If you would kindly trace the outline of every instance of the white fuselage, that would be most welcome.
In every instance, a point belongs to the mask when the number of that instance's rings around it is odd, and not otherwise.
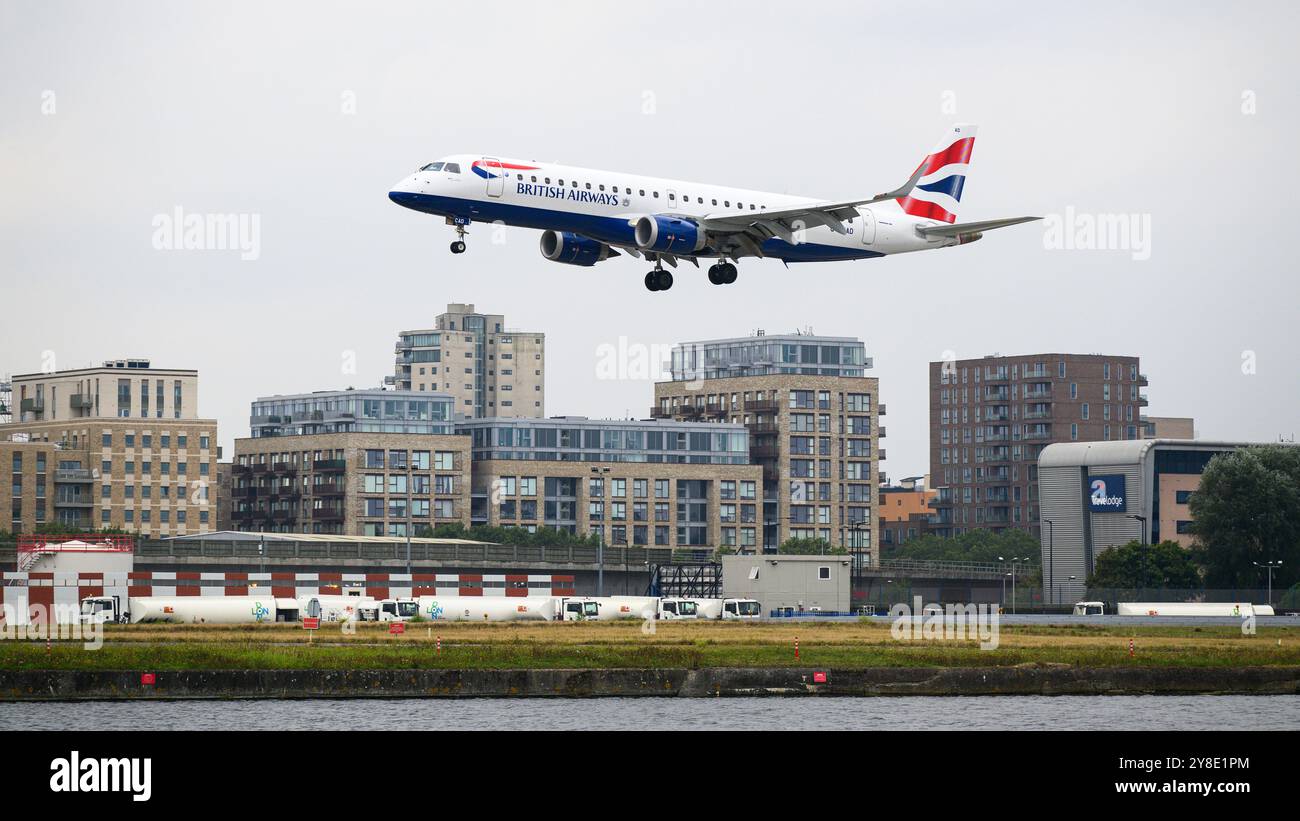
[[[704,219],[751,215],[760,220],[765,211],[776,211],[819,202],[812,198],[555,164],[456,154],[431,164],[393,185],[389,198],[407,208],[445,217],[458,223],[485,222],[578,234],[618,248],[635,248],[634,227],[639,217],[662,214]],[[958,244],[956,237],[923,238],[915,229],[940,223],[907,215],[892,201],[857,207],[858,216],[844,224],[847,233],[840,234],[821,224],[810,224],[796,232],[794,244],[774,237],[762,243],[762,255],[791,262],[860,259]],[[704,247],[693,256],[719,256],[718,249]]]

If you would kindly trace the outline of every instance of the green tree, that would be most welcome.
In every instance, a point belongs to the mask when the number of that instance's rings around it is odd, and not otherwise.
[[[1094,571],[1088,580],[1088,586],[1094,588],[1127,589],[1200,589],[1202,584],[1200,572],[1192,552],[1173,541],[1164,541],[1155,545],[1144,545],[1137,539],[1125,544],[1105,550],[1096,558]]]
[[[817,538],[790,538],[780,544],[778,552],[782,554],[793,555],[842,555],[848,552],[844,547],[833,547],[828,540]]]
[[[985,530],[975,530],[950,539],[929,535],[908,541],[887,551],[883,557],[886,560],[901,559],[931,561],[954,561],[996,563],[1001,558],[1009,561],[1012,557],[1032,559],[1031,564],[1038,564],[1041,553],[1039,543],[1028,531],[1017,529],[1007,529],[1000,532]]]
[[[1206,585],[1213,588],[1243,588],[1262,587],[1264,569],[1255,565],[1280,560],[1283,566],[1274,571],[1274,588],[1285,588],[1300,580],[1300,447],[1270,445],[1246,448],[1213,457],[1205,469],[1198,488],[1188,503],[1194,519],[1192,529],[1205,570]]]

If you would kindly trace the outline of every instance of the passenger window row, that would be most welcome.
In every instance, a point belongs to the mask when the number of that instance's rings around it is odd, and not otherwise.
[[[750,211],[764,209],[765,205],[758,205],[751,203],[748,207]],[[634,192],[630,187],[622,187],[621,192],[630,195]],[[548,185],[552,183],[551,178],[545,176],[542,180],[542,184]],[[681,195],[681,201],[687,203],[691,200],[690,195]],[[620,186],[611,186],[612,193],[620,194]],[[558,186],[564,187],[565,180],[557,178],[555,182]],[[571,179],[570,184],[572,188],[579,188],[579,182]],[[746,209],[745,203],[737,202],[736,207],[741,210]],[[638,196],[645,197],[647,192],[643,189],[638,189]],[[730,200],[723,200],[723,207],[731,208]],[[540,180],[533,174],[530,178],[530,182],[536,183]],[[586,190],[592,190],[592,184],[588,182],[583,184]],[[602,192],[606,190],[605,184],[598,184],[598,190]],[[659,198],[659,191],[652,191],[650,195],[654,198]],[[704,204],[704,198],[696,197],[697,204]],[[719,203],[718,199],[712,199],[711,204],[716,207]],[[525,176],[517,173],[517,179],[522,182]]]

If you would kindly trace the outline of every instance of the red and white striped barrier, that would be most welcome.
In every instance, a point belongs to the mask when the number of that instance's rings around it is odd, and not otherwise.
[[[379,599],[422,596],[479,596],[490,597],[575,596],[573,575],[536,574],[344,573],[135,571],[127,572],[0,572],[0,608],[8,604],[16,610],[36,605],[77,607],[81,599],[91,596],[143,597],[148,596],[246,596],[268,591],[272,597],[287,598],[341,593],[345,589],[364,589],[365,595]]]

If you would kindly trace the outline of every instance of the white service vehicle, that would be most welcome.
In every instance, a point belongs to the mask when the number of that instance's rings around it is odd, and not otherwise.
[[[695,600],[683,598],[662,598],[659,602],[659,618],[666,620],[692,620],[700,618],[698,605]]]
[[[1103,602],[1097,601],[1080,601],[1075,604],[1073,608],[1073,615],[1078,616],[1101,615],[1105,615],[1105,606]]]
[[[381,622],[403,622],[408,621],[420,615],[418,599],[410,598],[401,598],[393,599],[389,598],[378,602],[377,611],[377,620]]]
[[[86,597],[81,600],[81,605],[79,621],[83,624],[126,623],[130,621],[129,609],[124,609],[121,596],[100,596],[98,597]]]
[[[722,609],[720,618],[724,620],[757,620],[761,618],[761,606],[759,601],[752,599],[730,598],[722,600]]]

